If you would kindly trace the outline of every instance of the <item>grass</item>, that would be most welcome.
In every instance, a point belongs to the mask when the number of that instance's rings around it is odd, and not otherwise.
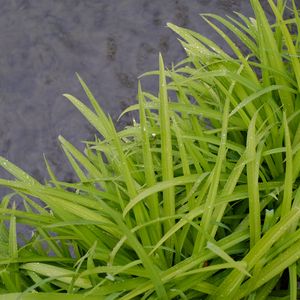
[[[58,180],[45,159],[50,181],[42,184],[5,159],[0,157],[0,165],[14,176],[14,180],[0,179],[1,185],[11,188],[13,192],[2,199],[0,210],[0,299],[55,299],[59,294],[68,299],[297,299],[300,273],[300,231],[299,227],[300,209],[300,62],[300,19],[295,3],[289,8],[281,1],[268,1],[275,18],[274,24],[270,24],[259,1],[251,0],[255,18],[249,19],[237,12],[236,18],[206,14],[202,16],[224,39],[233,52],[232,57],[224,52],[217,44],[198,33],[169,24],[187,53],[187,58],[170,69],[166,69],[160,54],[158,71],[149,72],[144,76],[158,76],[159,90],[157,96],[143,91],[141,81],[138,90],[138,103],[126,109],[124,113],[137,110],[140,118],[131,125],[117,132],[111,119],[106,116],[83,80],[77,76],[89,100],[89,106],[68,93],[64,96],[80,111],[99,133],[94,141],[85,142],[86,147],[83,154],[61,136],[59,140],[78,180],[72,184]],[[32,236],[20,242],[17,230],[21,223],[32,228]],[[22,198],[24,210],[16,209],[16,197]],[[234,43],[238,40],[247,50],[243,52]],[[293,16],[288,18],[283,17],[286,10],[292,10]],[[228,36],[220,29],[224,26],[231,32]]]

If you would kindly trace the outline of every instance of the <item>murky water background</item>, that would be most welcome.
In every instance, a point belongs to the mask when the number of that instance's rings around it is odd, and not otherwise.
[[[183,52],[177,40],[177,36],[164,26],[168,22],[193,29],[224,44],[215,32],[199,17],[199,13],[211,12],[223,15],[238,11],[248,16],[252,15],[249,2],[245,0],[117,0],[0,0],[0,154],[41,180],[47,177],[43,160],[44,152],[60,180],[71,180],[73,177],[57,141],[57,136],[61,134],[77,146],[82,147],[80,141],[90,138],[94,132],[81,115],[69,102],[62,97],[62,93],[68,92],[80,98],[85,98],[74,74],[78,72],[86,81],[105,111],[116,120],[122,110],[130,104],[135,102],[137,85],[137,77],[146,71],[157,69],[158,51],[162,52],[166,63],[177,62],[183,57]],[[157,81],[143,80],[144,89],[155,89]],[[128,117],[123,119],[123,123],[131,121]]]

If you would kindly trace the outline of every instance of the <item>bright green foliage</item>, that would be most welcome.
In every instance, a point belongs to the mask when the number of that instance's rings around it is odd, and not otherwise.
[[[258,0],[251,0],[256,19],[237,14],[236,19],[207,14],[202,16],[220,35],[232,50],[233,56],[228,55],[216,44],[198,33],[168,24],[179,36],[188,57],[170,70],[165,68],[161,54],[159,58],[159,70],[145,75],[158,76],[159,90],[157,96],[144,92],[139,82],[138,103],[130,107],[123,113],[138,110],[138,121],[118,132],[110,119],[105,114],[82,79],[78,77],[90,103],[89,107],[71,95],[64,95],[80,111],[99,133],[95,140],[87,143],[83,154],[62,137],[58,138],[78,180],[74,183],[59,182],[45,159],[50,179],[45,185],[40,183],[3,158],[0,158],[0,165],[14,176],[15,180],[0,179],[0,184],[10,188],[16,192],[3,198],[0,209],[0,299],[55,299],[60,292],[67,299],[297,299],[300,270],[300,175],[300,34],[300,18],[294,1],[291,9],[294,15],[286,20],[284,16],[285,6],[282,1],[268,1],[276,21],[271,26]],[[19,223],[32,227],[32,236],[20,243],[17,235]],[[24,210],[16,209],[14,202],[16,196],[23,198]],[[217,26],[219,22],[232,33],[227,35]]]

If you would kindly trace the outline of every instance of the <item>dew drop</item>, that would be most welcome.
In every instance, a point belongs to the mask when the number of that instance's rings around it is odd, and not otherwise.
[[[108,273],[107,274],[106,278],[111,281],[115,281],[115,277],[112,275]]]

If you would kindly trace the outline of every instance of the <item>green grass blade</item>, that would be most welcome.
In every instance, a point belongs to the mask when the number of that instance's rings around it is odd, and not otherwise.
[[[279,91],[284,90],[291,93],[296,93],[296,90],[288,87],[287,86],[277,85],[272,85],[257,91],[258,92],[252,94],[245,99],[237,106],[231,111],[230,116],[232,116],[237,112],[248,104],[262,96],[269,93],[269,92],[278,90]]]
[[[299,221],[300,213],[299,208],[294,208],[283,218],[266,233],[255,245],[247,255],[243,259],[247,264],[249,272],[261,259],[271,248],[273,244],[281,238],[285,233],[288,230],[293,226],[294,222]],[[236,293],[240,286],[244,278],[244,275],[237,271],[232,271],[230,275],[226,277],[216,292],[215,299],[227,299]]]
[[[216,244],[209,242],[207,242],[207,249],[208,249],[224,260],[228,263],[234,268],[235,268],[245,275],[251,277],[251,276],[247,270],[246,271],[247,266],[244,264],[240,264],[240,263],[235,261],[224,251],[218,246]]]
[[[208,173],[204,173],[200,176],[196,174],[188,176],[182,176],[156,183],[156,184],[152,186],[141,191],[136,197],[132,199],[124,209],[123,212],[123,216],[126,216],[131,209],[141,201],[146,198],[152,195],[161,191],[165,191],[178,185],[184,185],[189,183],[193,183],[198,179],[202,179],[206,177]],[[165,216],[168,218],[169,214]],[[172,214],[171,217],[173,216]]]
[[[15,165],[4,158],[2,157],[0,157],[0,166],[2,167],[11,174],[19,180],[27,183],[33,185],[38,184],[39,186],[39,182],[32,177],[21,169]]]
[[[260,272],[260,274],[255,277],[251,278],[248,282],[241,286],[240,292],[238,293],[238,297],[243,297],[246,291],[252,291],[260,287],[279,274],[285,269],[292,265],[299,259],[300,251],[300,240],[294,244],[288,249],[282,253],[276,258],[265,266]],[[294,286],[295,283],[290,283]],[[292,299],[298,299],[293,297]]]
[[[222,168],[222,164],[226,161],[227,135],[229,116],[230,99],[226,96],[224,107],[222,125],[222,129],[220,141],[220,146],[218,150],[218,155],[216,159],[215,165],[210,175],[211,182],[208,193],[207,198],[205,201],[204,208],[205,213],[202,218],[200,226],[201,230],[197,235],[193,252],[194,255],[199,255],[203,249],[205,245],[205,240],[206,238],[203,232],[210,234],[212,228],[211,219],[215,208],[215,204],[216,198],[218,192],[219,182],[221,174]]]
[[[278,3],[276,7],[273,0],[268,0],[268,2],[272,9],[274,14],[275,15],[280,29],[287,47],[289,57],[291,61],[293,69],[293,74],[294,72],[297,81],[298,87],[299,90],[300,88],[300,69],[299,54],[293,42],[292,36],[291,35],[283,19],[283,16],[278,7]],[[294,11],[295,15],[299,17],[298,11]]]
[[[93,107],[99,118],[106,118],[106,117],[103,111],[92,93],[86,84],[83,80],[79,75],[77,72],[76,75],[88,98]]]
[[[76,98],[74,96],[67,94],[62,95],[67,98],[83,115],[96,130],[104,137],[108,139],[110,138],[109,132],[108,121],[106,117],[101,119],[100,118],[100,117],[93,112],[89,108]]]
[[[26,263],[28,264],[21,265],[20,268],[24,270],[28,270],[53,279],[61,281],[65,283],[70,284],[75,273],[74,271],[59,267],[53,266],[48,264],[40,263]],[[74,286],[87,289],[92,287],[91,283],[90,283],[89,279],[83,278],[79,278],[75,280]]]
[[[284,112],[283,117],[283,123],[285,130],[285,138],[286,156],[285,163],[286,161],[285,176],[284,187],[284,191],[281,210],[281,216],[285,215],[290,211],[292,203],[293,183],[293,159],[291,143],[290,137],[289,128],[286,118],[286,114]]]
[[[173,163],[172,140],[170,126],[170,118],[168,101],[167,86],[164,67],[163,59],[160,53],[159,60],[159,68],[160,72],[159,81],[159,87],[160,109],[159,116],[160,114],[160,119],[161,149],[161,157],[162,179],[164,181],[173,179]],[[164,216],[170,216],[172,217],[175,213],[175,199],[174,188],[173,186],[163,191],[163,206]],[[167,232],[174,224],[174,220],[170,219],[164,222],[164,231]],[[174,241],[171,241],[168,243],[168,247],[173,248]]]
[[[251,248],[257,243],[260,238],[261,233],[260,206],[260,199],[258,185],[259,169],[258,169],[260,158],[260,153],[256,151],[257,143],[257,137],[255,131],[256,120],[258,113],[258,111],[253,117],[250,124],[247,136],[247,149],[246,147],[247,155],[247,173],[249,201],[249,213],[250,237],[250,246]]]
[[[146,182],[148,187],[155,185],[156,181],[154,168],[149,137],[150,134],[149,129],[146,123],[145,104],[145,99],[142,91],[140,82],[139,81],[138,88],[139,109],[140,115],[141,131],[142,137],[143,157],[145,170],[145,174]],[[159,211],[159,204],[158,199],[156,195],[152,195],[149,197],[149,201],[150,215],[152,219],[158,218],[160,214]],[[126,213],[124,209],[123,215]]]
[[[259,0],[250,0],[256,17],[258,34],[260,35],[260,41],[263,43],[261,47],[265,52],[267,58],[268,64],[281,73],[286,73],[287,71],[285,68],[281,53],[279,51],[279,46],[278,41],[275,36],[264,11]],[[284,89],[279,89],[278,91],[280,98],[281,103],[283,104],[286,110],[288,118],[294,111],[293,94]],[[289,83],[281,76],[277,76],[274,72],[273,74],[276,85],[285,87],[289,87]]]

